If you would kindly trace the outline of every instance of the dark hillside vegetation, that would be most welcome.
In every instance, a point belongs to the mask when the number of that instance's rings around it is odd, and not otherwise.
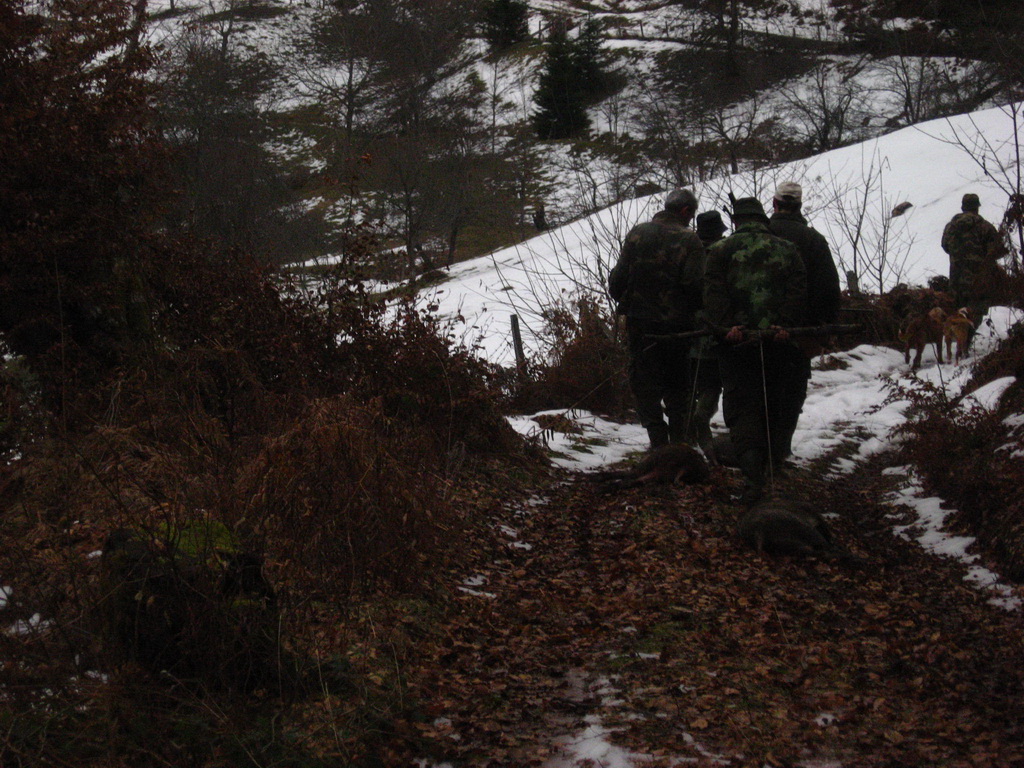
[[[0,209],[5,236],[0,239],[0,394],[0,582],[11,591],[2,608],[0,762],[4,765],[232,765],[237,754],[261,764],[316,765],[310,736],[330,722],[333,752],[354,764],[381,754],[395,714],[417,706],[404,698],[402,629],[443,608],[437,574],[472,542],[477,509],[512,472],[532,473],[539,465],[502,418],[492,373],[428,314],[404,306],[389,312],[339,277],[326,276],[315,291],[289,281],[255,255],[159,226],[170,195],[166,182],[173,155],[157,130],[147,51],[137,43],[135,21],[122,2],[59,0],[46,20],[28,14],[26,2],[0,6]],[[372,236],[355,230],[345,242],[356,260]]]
[[[893,128],[976,108],[1009,95],[1021,82],[1019,41],[1002,12],[968,3],[950,16],[944,3],[866,3],[849,0],[804,13],[785,2],[697,0],[649,4],[656,30],[642,13],[624,13],[616,3],[555,3],[540,10],[519,2],[451,0],[373,0],[361,3],[329,3],[312,14],[308,6],[233,4],[216,12],[182,8],[160,57],[159,130],[171,143],[173,187],[179,192],[161,213],[163,225],[280,263],[343,254],[344,229],[357,221],[372,220],[384,243],[361,267],[384,280],[407,279],[508,245],[617,201],[696,181],[722,169],[754,168],[847,144]],[[865,101],[858,72],[888,58],[885,73],[869,85],[910,101],[882,115]],[[604,164],[609,183],[578,166],[551,171],[567,154]],[[264,14],[281,16],[267,33],[278,45],[265,49],[251,40]],[[791,30],[766,31],[761,21],[776,16],[792,23]],[[614,112],[614,129],[599,133],[595,126]],[[641,44],[646,39],[670,44],[657,54]],[[575,197],[570,190],[577,184],[595,192]],[[804,105],[804,81],[816,92]],[[784,96],[782,108],[765,95]]]
[[[838,20],[844,24],[852,35],[876,53],[912,53],[918,55],[947,55],[981,59],[998,64],[1016,84],[1020,85],[1022,44],[1019,36],[1024,26],[1017,5],[1011,0],[915,0],[832,0]]]

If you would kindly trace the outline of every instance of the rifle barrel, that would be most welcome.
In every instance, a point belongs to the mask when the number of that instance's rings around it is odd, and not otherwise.
[[[842,335],[856,333],[864,330],[864,326],[857,324],[828,324],[824,325],[762,330],[758,329],[743,330],[745,337],[750,338],[773,336],[781,330],[787,331],[790,336],[811,336]],[[700,330],[666,334],[648,334],[647,337],[653,339],[679,339],[698,338],[706,336],[723,336],[728,332],[727,328],[712,327]]]

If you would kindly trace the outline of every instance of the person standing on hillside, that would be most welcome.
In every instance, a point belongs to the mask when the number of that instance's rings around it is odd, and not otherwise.
[[[980,200],[977,194],[967,193],[962,198],[962,212],[954,216],[944,229],[941,241],[942,248],[950,257],[950,283],[957,306],[969,308],[976,329],[989,309],[986,281],[999,271],[998,261],[1006,252],[1005,245],[996,228],[979,215]]]
[[[714,451],[710,422],[717,411],[722,388],[717,359],[712,341],[709,337],[701,337],[692,344],[690,355],[691,374],[693,389],[691,395],[689,437],[700,447],[711,462],[718,463]],[[696,232],[706,251],[715,243],[722,239],[727,229],[719,210],[710,210],[696,215]]]
[[[689,189],[675,189],[666,196],[663,210],[654,215],[651,221],[638,224],[627,233],[618,261],[609,274],[609,294],[617,303],[617,312],[626,316],[628,344],[630,355],[630,379],[640,423],[647,431],[652,449],[685,439],[689,384],[689,340],[656,337],[692,330],[701,299],[705,252],[700,240],[689,226],[697,209],[697,198]]]
[[[773,213],[769,221],[769,230],[775,235],[796,244],[806,270],[807,288],[804,321],[809,327],[834,323],[840,306],[841,292],[839,277],[828,243],[820,233],[808,224],[802,213],[802,188],[797,182],[787,181],[779,185],[773,199]],[[777,449],[772,458],[778,468],[791,453],[792,440],[807,394],[807,387],[811,374],[811,359],[821,352],[827,339],[819,337],[804,337],[796,343],[802,351],[802,383],[786,391],[780,407],[784,413],[785,435],[780,435]]]
[[[803,352],[791,342],[785,328],[800,325],[807,298],[806,268],[795,245],[770,233],[769,220],[757,198],[744,198],[734,201],[733,214],[735,233],[712,246],[708,255],[704,285],[704,317],[713,330],[725,333],[717,348],[723,391],[723,413],[745,484],[741,502],[752,505],[762,496],[766,471],[786,432],[784,404],[789,392],[803,385]],[[749,337],[746,330],[775,331],[774,335]]]

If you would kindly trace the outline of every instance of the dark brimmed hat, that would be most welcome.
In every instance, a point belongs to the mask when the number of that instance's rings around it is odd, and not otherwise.
[[[710,210],[699,214],[696,216],[696,232],[702,241],[709,241],[717,239],[725,232],[727,228],[718,210]]]
[[[679,210],[685,207],[689,207],[696,209],[698,205],[698,200],[692,191],[688,189],[674,189],[666,196],[663,207],[667,210]]]
[[[973,193],[968,193],[963,195],[962,202],[962,210],[977,210],[980,206],[980,200],[978,195]]]
[[[762,205],[756,198],[750,197],[736,199],[733,205],[732,217],[734,220],[743,219],[756,219],[765,222],[769,221]]]

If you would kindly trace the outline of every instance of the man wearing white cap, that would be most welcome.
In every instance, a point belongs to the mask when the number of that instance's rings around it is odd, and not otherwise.
[[[802,187],[794,181],[785,181],[778,186],[773,199],[773,212],[768,226],[772,233],[795,244],[805,264],[807,279],[807,301],[804,321],[811,327],[835,322],[842,298],[838,274],[828,243],[820,233],[808,224],[802,213]],[[824,339],[804,336],[798,343],[804,353],[803,363],[805,376],[802,387],[787,394],[786,402],[781,406],[785,413],[786,435],[779,440],[779,455],[772,456],[777,464],[791,454],[791,442],[807,393],[807,385],[811,372],[811,359],[822,351]]]

